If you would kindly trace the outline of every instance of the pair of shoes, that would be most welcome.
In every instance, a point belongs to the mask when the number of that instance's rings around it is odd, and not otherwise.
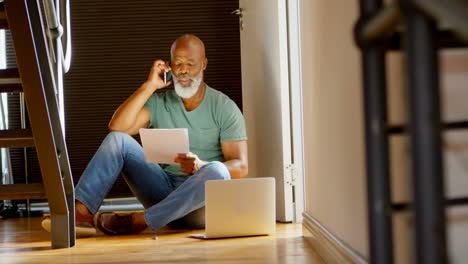
[[[103,213],[98,213],[96,223],[97,221],[97,227],[104,233],[110,235],[123,235],[138,234],[147,228],[147,224],[138,224],[133,222],[133,218],[134,212],[128,213],[101,212]]]
[[[78,212],[75,212],[75,227],[76,237],[84,237],[95,236],[96,234],[96,229],[92,215],[83,215]],[[51,219],[50,215],[46,215],[43,219],[41,223],[42,226],[46,231],[51,232]]]

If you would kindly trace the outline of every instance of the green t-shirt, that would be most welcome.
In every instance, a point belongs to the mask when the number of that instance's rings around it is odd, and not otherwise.
[[[222,142],[237,140],[247,140],[245,125],[245,121],[242,114],[236,104],[227,96],[223,93],[206,86],[206,90],[204,98],[201,104],[195,109],[189,112],[185,108],[181,98],[172,90],[162,93],[154,93],[144,105],[151,112],[151,117],[149,127],[160,128],[188,128],[189,142],[190,151],[196,154],[201,160],[208,161],[225,161],[221,146]],[[180,164],[161,164],[161,166],[168,175],[173,176],[183,176],[187,177],[188,175],[180,171]]]

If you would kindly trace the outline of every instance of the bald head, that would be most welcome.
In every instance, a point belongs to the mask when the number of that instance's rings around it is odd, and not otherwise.
[[[181,48],[182,49],[186,49],[190,52],[194,54],[191,55],[197,55],[203,60],[205,57],[205,47],[203,41],[196,36],[191,34],[184,34],[176,39],[173,43],[171,47],[171,59],[174,59],[174,53],[177,49]]]
[[[171,68],[173,75],[174,86],[177,94],[183,98],[189,98],[193,97],[195,93],[203,93],[205,86],[203,80],[204,76],[202,72],[206,69],[208,61],[205,55],[205,48],[203,42],[197,37],[193,35],[187,34],[179,37],[175,40],[171,47]],[[202,89],[198,88],[202,87]]]

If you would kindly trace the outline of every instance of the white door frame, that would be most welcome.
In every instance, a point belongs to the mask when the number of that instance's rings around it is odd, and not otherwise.
[[[276,177],[276,184],[277,221],[288,222],[301,222],[304,205],[303,180],[303,155],[302,114],[299,35],[298,0],[240,0],[239,4],[242,9],[244,27],[241,33],[241,54],[243,107],[249,141],[249,177]]]
[[[298,223],[302,222],[302,215],[305,207],[304,190],[304,141],[302,89],[301,55],[300,22],[300,0],[287,0],[288,36],[289,66],[290,107],[291,115],[292,164],[294,164],[292,176],[293,185],[293,189],[295,200],[293,205],[294,211],[294,217],[293,221]]]
[[[289,57],[290,53],[289,46],[289,36],[288,5],[287,0],[277,0],[277,7],[278,45],[278,59],[280,79],[280,92],[282,128],[283,143],[283,172],[282,193],[283,191],[284,218],[279,220],[286,222],[295,222],[296,218],[295,214],[294,189],[295,167],[293,163],[292,128],[291,95],[291,90],[290,86],[291,82],[290,76],[291,70]]]

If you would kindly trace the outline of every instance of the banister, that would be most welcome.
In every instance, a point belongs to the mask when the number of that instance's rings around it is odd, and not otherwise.
[[[69,70],[71,62],[71,50],[72,52],[71,43],[70,14],[69,0],[57,0],[55,4],[52,1],[54,0],[44,0],[44,7],[45,15],[49,31],[49,37],[53,40],[57,39],[62,41],[57,41],[57,49],[62,50],[62,52],[52,53],[53,59],[56,62],[61,61],[56,65],[62,65],[63,73],[67,73]],[[57,13],[60,13],[60,20],[57,16]],[[62,26],[61,21],[66,26]],[[65,51],[63,51],[63,46],[65,46]],[[57,58],[58,55],[61,58]],[[64,8],[60,7],[64,6]]]
[[[458,0],[446,0],[442,1],[436,0],[413,0],[413,2],[417,8],[418,8],[428,15],[435,18],[435,19],[442,20],[448,23],[454,32],[458,35],[468,44],[468,5],[466,2]]]

